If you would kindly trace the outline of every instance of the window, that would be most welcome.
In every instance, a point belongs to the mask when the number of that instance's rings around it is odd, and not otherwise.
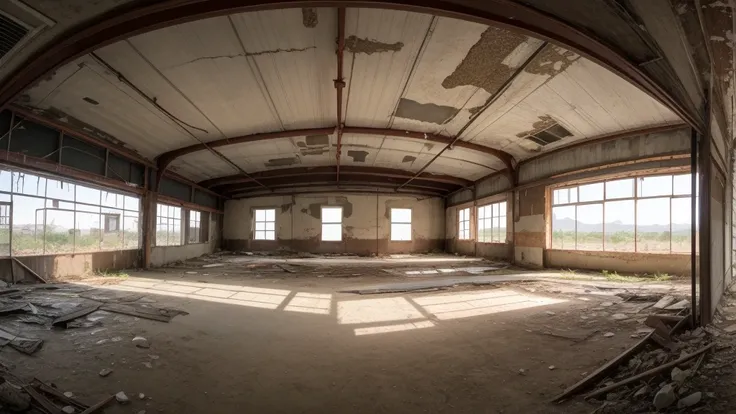
[[[203,242],[201,235],[202,235],[201,218],[201,214],[199,211],[189,210],[189,226],[188,233],[189,243],[199,243]]]
[[[275,209],[256,209],[254,214],[255,220],[254,240],[275,240]]]
[[[552,248],[568,250],[591,250],[664,253],[688,253],[690,249],[690,237],[691,187],[690,174],[644,176],[611,180],[552,190]]]
[[[478,242],[493,243],[506,243],[506,226],[507,202],[500,202],[478,207],[478,219],[477,238]]]
[[[140,223],[140,202],[137,197],[105,190],[60,179],[51,178],[22,170],[3,167],[0,171],[0,203],[13,203],[9,212],[12,216],[12,237],[8,235],[13,255],[21,256],[28,255],[70,253],[81,253],[110,250],[137,249],[139,245]]]
[[[391,208],[391,241],[409,241],[412,239],[411,218],[412,209],[402,208]]]
[[[470,239],[470,208],[466,208],[458,211],[458,238],[462,240],[466,240]]]
[[[105,224],[104,229],[105,233],[109,233],[118,232],[119,230],[119,215],[107,214],[105,216]]]
[[[342,241],[342,207],[322,207],[321,211],[322,227],[322,233],[321,237],[322,241]]]
[[[182,245],[182,225],[181,214],[182,208],[163,204],[157,204],[156,246],[175,246]]]

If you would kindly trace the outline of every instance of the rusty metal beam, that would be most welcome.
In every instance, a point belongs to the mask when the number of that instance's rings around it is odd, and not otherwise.
[[[266,181],[269,188],[278,188],[302,186],[306,184],[322,183],[323,184],[335,184],[334,179],[334,168],[333,171],[307,175],[279,177],[275,177]],[[397,178],[390,178],[371,176],[367,176],[360,174],[353,175],[345,174],[343,180],[339,185],[347,185],[371,183],[372,185],[388,187],[394,187],[405,179],[405,177]],[[457,185],[439,183],[435,182],[414,182],[405,188],[425,189],[436,191],[446,194],[457,188]],[[251,183],[238,183],[236,184],[230,184],[217,188],[226,195],[259,188]]]
[[[305,181],[294,183],[282,182],[284,183],[270,185],[269,188],[274,189],[283,189],[304,188],[336,186],[338,188],[361,187],[381,188],[387,190],[394,190],[397,183],[389,183],[372,181],[368,180],[362,181],[343,180],[339,185],[334,182],[334,175],[321,177],[320,179],[312,181]],[[439,196],[443,196],[448,193],[448,189],[419,185],[412,185],[405,187],[408,191],[423,192],[430,193]],[[259,187],[247,187],[232,190],[227,194],[240,194],[257,191]]]
[[[302,167],[272,170],[251,174],[261,180],[266,181],[273,179],[320,175],[327,174],[335,174],[335,166],[326,166],[324,167]],[[343,166],[342,170],[342,174],[347,175],[357,175],[369,177],[377,177],[406,179],[414,174],[407,171],[394,169],[375,167]],[[457,186],[465,186],[472,185],[472,181],[457,177],[445,175],[425,174],[417,178],[418,181],[427,182],[433,182]],[[198,183],[204,187],[215,188],[230,184],[248,183],[252,180],[239,175],[230,175],[232,176],[220,177],[203,181]]]
[[[344,129],[342,112],[343,100],[343,92],[346,85],[343,75],[344,52],[345,42],[345,23],[346,11],[344,7],[338,7],[338,13],[337,36],[337,77],[334,81],[336,91],[337,109],[337,126],[336,130],[337,136],[336,163],[336,182],[340,183],[340,162],[342,145],[343,127]]]
[[[157,29],[200,19],[241,12],[292,7],[363,7],[384,8],[424,12],[498,26],[559,44],[586,57],[619,75],[662,103],[700,132],[704,131],[704,120],[697,110],[669,93],[623,52],[610,46],[565,22],[522,3],[511,0],[490,0],[483,2],[452,2],[444,0],[404,0],[376,1],[354,0],[330,1],[229,0],[164,0],[153,2],[146,0],[133,0],[98,16],[83,24],[74,26],[57,36],[30,56],[0,83],[0,108],[4,108],[24,91],[59,67],[83,55],[119,40]]]
[[[258,190],[233,194],[233,199],[248,197],[254,197],[266,195],[314,194],[334,192],[347,193],[364,193],[376,195],[375,193],[397,195],[409,195],[431,197],[443,197],[445,193],[425,190],[416,190],[408,189],[400,191],[396,190],[395,186],[381,186],[373,184],[344,184],[338,185],[333,182],[326,184],[308,184],[269,191]],[[317,190],[307,190],[310,188],[325,188]]]

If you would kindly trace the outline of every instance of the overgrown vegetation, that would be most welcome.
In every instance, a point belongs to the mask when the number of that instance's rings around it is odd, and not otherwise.
[[[632,252],[636,250],[640,252],[660,252],[664,253],[675,252],[690,252],[690,234],[683,232],[638,232],[635,239],[635,233],[631,231],[619,231],[605,234],[605,251],[613,251]],[[576,236],[576,231],[567,231],[557,230],[552,233],[552,245],[553,249],[586,250],[603,250],[604,232],[586,232],[578,231]]]
[[[673,278],[670,274],[658,272],[652,275],[647,274],[641,275],[636,274],[634,275],[619,275],[616,271],[612,271],[602,270],[601,273],[604,278],[609,281],[616,282],[639,283],[657,281],[668,281]]]

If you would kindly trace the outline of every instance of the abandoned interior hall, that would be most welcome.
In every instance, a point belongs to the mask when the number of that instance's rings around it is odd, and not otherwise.
[[[331,1],[237,0],[0,0],[0,412],[43,413],[562,413],[733,412],[736,405],[736,250],[735,139],[736,0],[593,0],[573,2],[541,0],[353,0]]]

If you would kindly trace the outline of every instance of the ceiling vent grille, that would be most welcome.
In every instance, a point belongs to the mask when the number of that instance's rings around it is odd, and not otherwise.
[[[1,13],[0,14],[0,60],[11,51],[22,39],[28,35],[30,29]]]
[[[565,128],[558,124],[555,124],[544,130],[528,136],[526,138],[534,142],[539,145],[545,146],[558,141],[566,137],[572,136],[572,134]]]

